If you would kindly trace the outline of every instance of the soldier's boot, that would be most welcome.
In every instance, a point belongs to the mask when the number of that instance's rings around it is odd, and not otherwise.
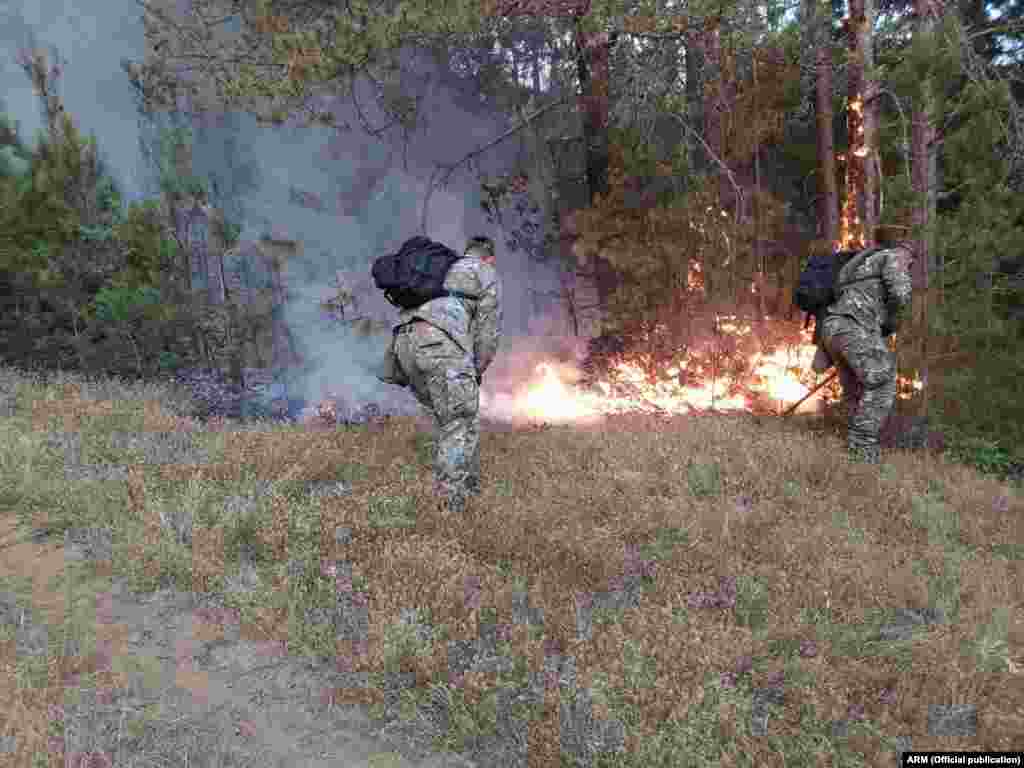
[[[443,512],[447,512],[457,514],[462,514],[466,511],[467,503],[467,495],[463,493],[451,493],[445,495],[439,503],[439,509]]]
[[[879,446],[874,445],[872,446],[850,446],[848,450],[850,460],[857,463],[876,465],[880,464],[881,459]]]
[[[467,503],[467,497],[470,495],[465,488],[457,484],[446,483],[442,481],[435,481],[434,488],[435,497],[438,499],[438,509],[443,512],[447,511],[459,514],[464,513]]]

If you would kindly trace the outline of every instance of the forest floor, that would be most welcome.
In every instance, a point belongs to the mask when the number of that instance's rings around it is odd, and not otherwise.
[[[482,494],[461,517],[439,510],[431,498],[430,433],[414,418],[343,427],[193,422],[180,393],[153,385],[50,380],[5,370],[0,378],[0,675],[0,747],[20,766],[492,766],[807,765],[822,757],[835,766],[895,765],[900,750],[1024,750],[1024,585],[1024,493],[926,452],[889,454],[882,468],[847,463],[837,436],[808,422],[720,415],[682,418],[620,417],[595,426],[484,430]]]

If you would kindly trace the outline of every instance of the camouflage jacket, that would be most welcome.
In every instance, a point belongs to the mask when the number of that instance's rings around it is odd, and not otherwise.
[[[825,317],[841,316],[850,318],[867,330],[885,335],[895,332],[911,302],[912,285],[907,252],[904,248],[896,247],[877,251],[863,259],[853,259],[840,270],[836,283],[838,299],[826,309]],[[843,284],[854,280],[858,281],[843,287]]]
[[[493,361],[500,341],[502,321],[501,284],[496,269],[471,253],[452,265],[443,284],[448,291],[456,291],[480,298],[470,299],[447,297],[432,300],[414,309],[402,311],[394,326],[405,324],[416,318],[426,321],[446,332],[464,350],[474,356],[477,372],[482,375]]]

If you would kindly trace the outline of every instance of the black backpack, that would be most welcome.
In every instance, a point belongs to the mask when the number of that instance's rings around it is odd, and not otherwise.
[[[478,298],[458,292],[445,290],[443,284],[451,265],[461,257],[445,245],[421,236],[416,236],[406,241],[396,253],[380,257],[373,264],[372,273],[376,286],[383,291],[389,302],[402,309],[413,309],[433,299],[451,296],[463,298]]]
[[[838,298],[836,282],[841,269],[857,256],[867,257],[878,248],[861,251],[839,251],[834,253],[812,256],[799,277],[798,285],[794,295],[794,304],[809,316],[817,317]],[[874,278],[873,276],[850,281],[839,287]]]

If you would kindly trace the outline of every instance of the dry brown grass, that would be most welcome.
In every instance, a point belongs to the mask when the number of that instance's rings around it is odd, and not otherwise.
[[[339,643],[338,654],[352,657],[354,669],[379,670],[384,664],[388,633],[403,608],[427,608],[434,626],[447,625],[450,639],[476,638],[483,608],[495,608],[498,622],[512,624],[513,573],[527,584],[530,605],[544,609],[543,635],[518,624],[511,629],[511,653],[539,672],[552,641],[576,658],[579,685],[618,691],[596,705],[599,718],[632,710],[637,720],[627,731],[627,755],[640,755],[672,721],[694,720],[717,689],[712,682],[748,655],[757,661],[742,690],[762,687],[773,673],[787,670],[787,701],[770,723],[771,740],[750,736],[743,702],[724,694],[716,703],[721,765],[734,765],[740,754],[756,765],[784,765],[780,742],[802,751],[811,723],[843,718],[856,705],[877,733],[854,731],[845,744],[863,758],[847,765],[880,765],[893,758],[884,736],[911,735],[915,749],[1024,750],[1024,594],[1019,576],[1024,500],[1018,493],[972,471],[927,455],[893,454],[884,470],[847,463],[836,439],[737,415],[664,420],[642,417],[618,418],[601,428],[556,428],[484,433],[482,449],[484,491],[463,517],[447,515],[430,502],[431,473],[415,447],[421,431],[412,420],[397,420],[377,429],[227,431],[221,454],[209,464],[171,466],[130,479],[127,511],[156,536],[145,484],[196,477],[209,484],[235,481],[243,475],[282,480],[331,480],[354,465],[350,493],[320,502],[320,559],[350,560],[369,597],[370,632],[362,648]],[[684,529],[688,539],[658,556],[657,569],[639,604],[608,623],[595,624],[591,640],[577,637],[575,605],[589,593],[605,591],[624,570],[627,545],[653,546],[666,529]],[[864,622],[872,610],[927,606],[938,594],[960,601],[956,622],[930,627],[898,653],[882,653],[843,638],[841,629]],[[764,588],[753,609],[764,613],[754,627],[726,608],[686,609],[688,594],[717,589],[721,577],[736,577]],[[559,765],[558,689],[551,689],[530,729],[530,765]],[[979,718],[975,737],[952,739],[927,735],[927,706],[956,703],[976,704]],[[999,608],[1010,611],[1002,671],[984,671],[965,653]],[[197,589],[225,570],[223,534],[217,527],[197,529],[191,552]],[[289,557],[289,496],[272,497],[260,536],[274,562]],[[421,682],[448,683],[446,645],[438,642],[428,653],[402,660]],[[28,723],[37,722],[53,692],[16,690],[5,676],[0,691]],[[404,497],[416,513],[411,527],[381,527],[372,516],[379,499]],[[264,608],[250,615],[248,632],[270,640],[289,641],[282,612]],[[76,423],[79,409],[103,410],[100,405],[54,401],[37,402],[34,417],[57,415]],[[472,672],[461,683],[465,700],[473,707],[495,681]],[[960,516],[956,528],[928,533],[921,510]],[[959,578],[942,593],[943,568],[960,551]],[[638,683],[629,658],[646,658],[653,672]],[[818,643],[814,656],[779,651],[806,640]],[[353,530],[348,545],[334,542],[337,525]],[[1016,546],[1017,558],[997,556],[994,544]],[[479,600],[467,604],[466,583],[477,580]],[[376,700],[366,690],[342,692],[371,704]],[[156,411],[146,410],[147,423],[168,423]],[[41,727],[29,725],[27,745]],[[827,618],[810,624],[814,612]]]

